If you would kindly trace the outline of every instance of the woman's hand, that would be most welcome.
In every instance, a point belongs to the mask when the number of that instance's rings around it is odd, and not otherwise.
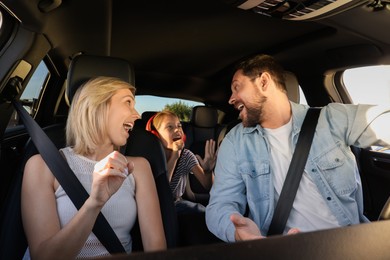
[[[127,176],[133,172],[134,166],[133,162],[128,162],[126,157],[117,151],[114,151],[107,156],[96,164],[94,168],[93,176],[93,180],[90,197],[94,199],[98,205],[103,206],[108,200],[121,186],[123,182]]]
[[[197,159],[198,159],[201,166],[205,173],[207,172],[208,173],[213,171],[215,167],[216,163],[217,156],[217,152],[215,149],[216,142],[212,139],[208,140],[207,139],[205,146],[205,155],[203,159],[198,155],[196,155]]]

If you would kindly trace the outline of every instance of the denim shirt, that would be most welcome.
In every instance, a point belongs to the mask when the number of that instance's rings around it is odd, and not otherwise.
[[[348,105],[336,103],[332,103],[322,108],[307,162],[305,166],[305,170],[317,187],[341,227],[369,221],[363,214],[363,196],[360,178],[355,158],[350,149],[351,145],[365,148],[375,144],[387,146],[390,142],[390,131],[380,131],[384,136],[380,136],[372,129],[381,118],[390,121],[390,107],[382,107],[367,105]],[[234,213],[244,214],[248,205],[249,209],[249,216],[257,225],[263,235],[267,234],[274,210],[274,188],[270,168],[269,145],[265,137],[263,128],[259,125],[255,127],[244,127],[241,123],[232,129],[225,137],[219,149],[214,182],[210,195],[210,201],[206,209],[206,222],[209,230],[221,239],[227,242],[235,242],[235,228],[230,219],[230,215]],[[293,128],[292,133],[293,149],[295,147],[308,106],[291,103]]]

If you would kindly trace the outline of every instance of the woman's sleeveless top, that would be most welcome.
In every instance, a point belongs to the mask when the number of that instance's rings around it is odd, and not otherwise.
[[[125,180],[119,189],[105,204],[101,211],[110,224],[127,252],[130,253],[132,248],[132,240],[130,235],[130,231],[134,224],[137,216],[135,196],[135,183],[133,175],[131,173]],[[71,147],[61,149],[70,167],[88,193],[90,193],[93,175],[94,166],[97,162],[75,153]],[[62,229],[74,216],[78,212],[76,208],[61,186],[59,186],[55,193],[57,204],[57,209]],[[84,246],[80,252],[77,258],[104,256],[110,255],[109,253],[92,232],[88,238]]]

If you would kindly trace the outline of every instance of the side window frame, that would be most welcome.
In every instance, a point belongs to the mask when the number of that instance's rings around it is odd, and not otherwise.
[[[35,118],[41,102],[43,94],[46,88],[48,80],[50,79],[50,72],[45,63],[43,59],[29,78],[28,76],[28,81],[25,88],[24,88],[20,98],[20,101],[24,107],[29,113],[33,118]],[[15,110],[8,124],[7,128],[18,127],[22,124],[21,123]],[[41,72],[42,67],[45,71],[44,79],[39,79],[37,73]],[[39,93],[32,95],[31,94],[26,97],[26,93],[32,92]],[[33,84],[39,80],[42,82],[39,84]]]
[[[324,81],[324,85],[326,90],[332,101],[333,102],[343,103],[347,104],[351,104],[352,102],[350,97],[342,81],[342,75],[343,71],[337,71],[333,72],[330,72],[325,75]]]

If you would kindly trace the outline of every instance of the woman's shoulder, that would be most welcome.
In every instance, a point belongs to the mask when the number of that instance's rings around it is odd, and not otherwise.
[[[24,180],[30,183],[41,183],[37,186],[40,187],[44,182],[52,183],[55,179],[54,175],[52,173],[43,158],[40,154],[36,154],[29,158],[27,162],[26,163],[24,170]]]
[[[146,158],[142,157],[126,156],[126,157],[128,161],[132,161],[134,164],[135,165],[145,166],[149,165],[150,166],[149,162]]]
[[[153,175],[149,161],[143,157],[132,157],[128,156],[126,157],[128,161],[129,162],[133,162],[134,164],[134,168],[132,172],[131,173],[136,183],[152,183],[153,177]]]
[[[48,167],[45,161],[41,155],[40,154],[36,154],[32,156],[27,160],[25,167],[25,170],[43,170],[48,169]]]
[[[126,156],[128,162],[133,162],[134,166],[134,170],[133,172],[137,174],[137,173],[141,172],[141,173],[146,171],[150,171],[151,173],[151,167],[149,162],[146,158],[142,157],[138,157]]]

